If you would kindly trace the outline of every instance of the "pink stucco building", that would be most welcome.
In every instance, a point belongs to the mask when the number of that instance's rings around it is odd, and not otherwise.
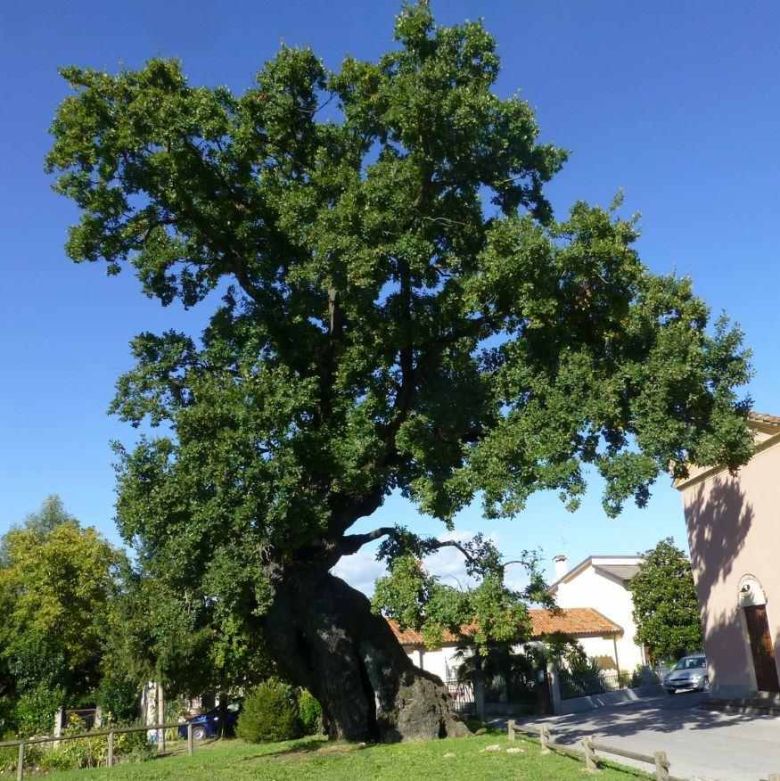
[[[780,692],[778,673],[780,642],[780,417],[754,413],[748,418],[756,439],[756,453],[735,477],[724,468],[695,468],[687,479],[676,484],[682,494],[694,576],[702,617],[711,688],[715,697],[734,698],[751,696],[758,692]]]

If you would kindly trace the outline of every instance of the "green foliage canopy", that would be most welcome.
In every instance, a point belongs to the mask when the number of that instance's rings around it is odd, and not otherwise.
[[[38,511],[28,514],[21,526],[24,530],[35,532],[43,535],[52,530],[57,526],[67,521],[76,521],[76,519],[67,512],[61,499],[58,495],[50,495],[44,501]],[[0,539],[0,566],[7,566],[8,562],[8,535],[4,534]],[[20,528],[18,525],[12,528]]]
[[[237,693],[265,678],[272,669],[261,639],[243,634],[241,621],[223,617],[215,607],[215,600],[206,598],[199,591],[176,591],[166,581],[143,570],[133,570],[127,567],[123,573],[122,590],[111,603],[106,629],[106,652],[103,666],[104,678],[100,689],[107,708],[119,718],[121,707],[132,699],[122,694],[132,692],[134,701],[142,683],[151,680],[162,683],[168,696],[197,696],[206,691]]]
[[[401,629],[410,627],[421,631],[426,645],[433,647],[440,645],[445,633],[457,637],[465,644],[473,645],[481,655],[486,655],[494,644],[515,644],[531,638],[531,624],[527,609],[528,601],[552,606],[552,600],[548,593],[541,573],[537,554],[525,552],[520,559],[509,562],[505,561],[493,542],[478,533],[472,540],[405,540],[403,532],[399,530],[380,546],[379,556],[390,561],[389,574],[377,580],[372,603],[375,610],[398,622]],[[421,557],[426,553],[447,546],[456,547],[465,557],[466,573],[473,582],[468,588],[443,583],[440,578],[427,572]],[[508,565],[522,565],[528,580],[527,586],[520,591],[509,588],[505,582],[505,572]],[[403,553],[393,550],[399,543]]]
[[[631,580],[629,586],[633,597],[634,617],[637,627],[636,641],[647,647],[653,660],[677,660],[685,654],[701,650],[703,641],[699,608],[690,563],[683,550],[676,547],[671,537],[660,541],[653,550],[647,551],[639,572]]]
[[[565,151],[541,141],[531,108],[517,96],[499,97],[493,89],[500,67],[494,40],[479,22],[438,27],[425,3],[405,6],[395,22],[396,47],[373,63],[347,58],[332,72],[308,49],[283,48],[243,94],[189,84],[178,61],[158,60],[114,74],[72,66],[61,71],[73,90],[56,111],[47,166],[57,176],[55,188],[77,204],[81,216],[70,232],[66,251],[76,262],[104,262],[111,275],[131,265],[145,294],[163,303],[212,307],[209,323],[198,339],[180,332],[142,333],[132,343],[136,367],[119,380],[113,411],[131,424],[166,424],[159,436],[144,436],[130,451],[120,448],[118,519],[125,538],[136,542],[146,563],[173,586],[218,598],[219,609],[247,626],[269,606],[275,583],[300,566],[328,567],[381,535],[415,544],[413,533],[383,528],[372,534],[347,534],[357,520],[372,513],[394,489],[446,524],[479,494],[487,516],[516,516],[532,492],[551,488],[573,507],[585,488],[583,465],[592,465],[606,478],[605,509],[615,515],[627,498],[645,504],[653,481],[670,467],[678,477],[690,462],[739,465],[750,455],[745,403],[735,391],[750,375],[740,333],[721,319],[712,329],[708,310],[686,279],[651,275],[635,252],[636,222],[581,202],[557,221],[542,189],[566,161]]]
[[[94,690],[98,684],[104,647],[105,630],[110,602],[119,589],[118,574],[125,556],[112,546],[93,528],[83,528],[62,510],[61,503],[50,498],[45,504],[41,513],[30,517],[24,525],[7,532],[3,539],[5,559],[0,569],[0,609],[3,619],[0,629],[0,660],[6,670],[14,692],[20,697],[22,711],[29,710],[31,714],[27,721],[35,722],[40,709],[35,703],[45,702],[52,716],[57,707]]]

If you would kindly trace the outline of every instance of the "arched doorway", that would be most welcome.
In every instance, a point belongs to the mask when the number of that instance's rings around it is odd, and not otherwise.
[[[772,638],[770,633],[766,609],[766,597],[758,579],[751,575],[744,575],[740,582],[739,589],[739,604],[744,613],[753,662],[757,687],[759,691],[779,693],[780,688]]]

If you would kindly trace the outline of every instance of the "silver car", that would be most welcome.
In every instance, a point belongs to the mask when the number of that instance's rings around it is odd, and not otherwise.
[[[663,686],[670,695],[680,691],[705,691],[709,685],[707,662],[705,654],[696,654],[682,657],[675,665],[670,672],[663,677]]]

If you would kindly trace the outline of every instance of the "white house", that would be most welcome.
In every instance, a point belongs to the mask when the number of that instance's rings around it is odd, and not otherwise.
[[[622,628],[591,607],[579,607],[556,612],[552,612],[545,609],[529,609],[532,628],[532,639],[537,640],[553,634],[567,634],[585,645],[592,642],[602,643],[609,647],[613,647],[623,633]],[[435,648],[426,648],[420,633],[412,629],[401,630],[396,622],[391,620],[390,625],[411,661],[419,668],[435,674],[446,682],[455,680],[458,666],[462,663],[462,657],[457,650],[462,641],[446,632],[442,644]],[[464,627],[464,634],[468,634],[468,629]]]
[[[550,591],[555,597],[558,606],[567,610],[588,607],[595,608],[623,631],[619,635],[583,637],[580,641],[587,655],[601,659],[608,665],[606,657],[610,657],[619,672],[633,672],[638,665],[645,665],[646,659],[644,648],[635,642],[636,626],[633,616],[633,602],[631,593],[628,589],[628,582],[638,571],[642,558],[638,556],[591,556],[569,570],[567,556],[559,555],[554,558],[556,580],[550,587]]]

